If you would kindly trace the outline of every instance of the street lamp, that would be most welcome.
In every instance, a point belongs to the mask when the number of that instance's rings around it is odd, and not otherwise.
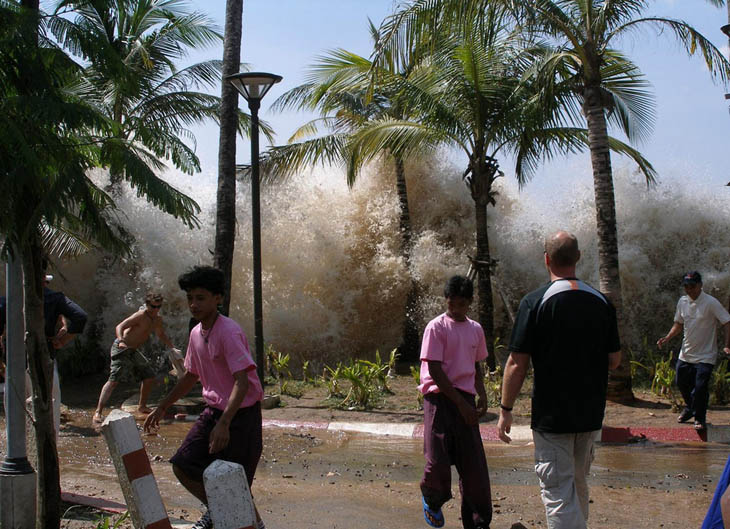
[[[231,83],[247,101],[251,114],[251,191],[252,213],[253,279],[255,334],[255,342],[257,373],[263,386],[264,376],[264,351],[263,328],[262,298],[261,258],[260,213],[259,168],[259,125],[258,112],[261,100],[267,93],[273,85],[281,81],[282,77],[274,74],[258,72],[250,72],[226,76],[225,80]]]

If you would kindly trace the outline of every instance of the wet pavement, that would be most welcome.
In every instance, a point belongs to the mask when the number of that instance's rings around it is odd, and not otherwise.
[[[300,527],[370,529],[378,527],[426,527],[422,520],[418,485],[423,467],[421,439],[378,437],[362,434],[318,430],[267,428],[264,433],[265,448],[252,491],[270,529]],[[591,528],[641,528],[698,527],[710,502],[715,485],[728,457],[728,445],[705,443],[672,444],[642,442],[628,445],[598,445],[591,478],[592,502]],[[493,527],[502,528],[520,520],[529,527],[546,527],[534,470],[531,443],[521,442],[509,446],[499,443],[485,443],[492,484],[495,513]],[[62,428],[59,449],[62,465],[63,490],[121,501],[122,496],[103,438],[86,425],[91,424],[89,411],[71,412]],[[162,425],[158,434],[142,436],[165,503],[172,516],[195,520],[201,505],[178,484],[167,461],[190,428],[190,423],[173,422]],[[446,527],[461,527],[457,498],[445,505]],[[454,473],[453,491],[458,496],[457,477]]]

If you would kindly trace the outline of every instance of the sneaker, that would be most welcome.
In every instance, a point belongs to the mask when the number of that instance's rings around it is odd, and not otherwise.
[[[686,408],[682,411],[682,412],[678,417],[677,422],[680,423],[684,423],[689,421],[694,415],[694,413],[690,410]]]
[[[706,431],[707,427],[706,423],[696,420],[695,419],[694,425],[694,429],[699,432]]]
[[[199,520],[192,526],[192,529],[213,529],[213,523],[211,519],[210,514],[208,510],[206,510]]]

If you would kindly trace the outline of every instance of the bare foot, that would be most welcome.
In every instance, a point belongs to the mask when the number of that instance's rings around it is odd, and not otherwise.
[[[100,425],[102,424],[104,419],[101,413],[96,412],[93,416],[92,423],[96,425]]]
[[[148,414],[152,412],[153,410],[150,408],[146,406],[141,406],[137,408],[138,413]]]

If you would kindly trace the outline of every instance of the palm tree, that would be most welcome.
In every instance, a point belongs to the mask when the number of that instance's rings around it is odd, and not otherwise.
[[[218,183],[216,207],[216,226],[214,256],[214,265],[224,272],[226,287],[222,310],[226,316],[229,312],[231,292],[232,267],[235,243],[236,223],[236,134],[237,126],[236,113],[238,106],[238,92],[232,84],[224,82],[221,88],[220,123],[218,162]],[[227,0],[226,5],[223,60],[223,75],[228,76],[239,72],[240,66],[243,0]]]
[[[544,105],[558,104],[563,110],[562,122],[587,124],[594,179],[598,233],[600,289],[612,299],[620,316],[622,307],[615,208],[610,155],[609,123],[616,126],[633,142],[645,138],[651,129],[653,118],[652,98],[646,81],[638,68],[626,57],[611,46],[621,37],[647,27],[676,36],[689,55],[701,52],[713,78],[726,82],[730,73],[730,64],[713,44],[685,21],[652,16],[641,17],[653,2],[649,0],[537,0],[530,2],[510,0],[418,0],[411,9],[404,10],[389,20],[385,30],[387,49],[403,46],[407,36],[412,39],[429,38],[432,33],[459,31],[472,23],[484,34],[492,30],[491,14],[496,9],[503,9],[514,17],[514,29],[527,37],[546,39],[554,48],[533,71],[535,81],[541,84],[541,97]],[[609,396],[617,400],[632,399],[629,359],[624,357],[621,367],[611,377]],[[653,182],[653,171],[643,171],[648,183]],[[724,5],[724,0],[706,0],[716,6]]]
[[[544,95],[558,100],[569,120],[587,124],[595,193],[599,263],[600,289],[609,296],[621,316],[622,303],[615,201],[611,162],[608,143],[608,124],[620,129],[633,143],[646,138],[650,132],[653,120],[649,85],[636,65],[613,46],[622,38],[644,29],[653,29],[659,34],[673,35],[684,47],[688,55],[702,54],[712,78],[727,82],[730,77],[730,63],[714,45],[687,22],[656,16],[643,16],[653,2],[646,0],[615,0],[610,2],[577,0],[537,0],[529,3],[512,3],[513,8],[526,31],[550,39],[554,44],[554,51],[547,56],[536,71],[545,89]],[[617,401],[633,399],[628,358],[625,354],[621,367],[610,377],[609,396]],[[706,0],[715,6],[724,5],[723,0]]]
[[[384,146],[376,151],[363,152],[355,141],[357,134],[383,119],[408,119],[410,110],[408,104],[399,97],[399,80],[407,79],[417,71],[416,54],[411,52],[388,57],[383,66],[374,70],[370,60],[343,49],[336,49],[322,56],[309,69],[306,82],[281,96],[271,107],[278,111],[293,109],[318,112],[320,117],[305,124],[296,131],[285,146],[273,147],[266,153],[264,165],[269,176],[280,176],[292,173],[314,163],[345,165],[348,186],[353,186],[362,167],[367,161],[383,154],[392,159],[395,171],[395,182],[400,208],[399,223],[402,243],[401,250],[407,269],[411,270],[412,232],[405,171],[405,157]],[[399,358],[404,361],[418,360],[419,339],[418,328],[417,284],[411,275],[409,292],[406,301],[402,339],[399,348]],[[370,22],[370,30],[375,42],[379,39],[378,29]],[[371,83],[373,73],[377,78],[375,85]]]
[[[200,163],[194,149],[194,138],[188,127],[206,119],[218,120],[219,98],[194,89],[213,86],[220,81],[220,61],[207,61],[178,70],[174,63],[185,58],[189,50],[214,44],[221,39],[214,24],[207,16],[189,10],[189,2],[177,0],[60,0],[48,26],[60,44],[89,63],[72,89],[116,124],[103,154],[110,169],[110,190],[116,194],[122,181],[126,180],[142,194],[162,192],[175,202],[169,204],[186,222],[199,211],[198,205],[191,199],[173,188],[157,175],[168,159],[177,168],[190,174],[200,170]]]
[[[488,343],[494,342],[493,309],[491,279],[495,262],[491,257],[488,238],[487,205],[494,204],[493,184],[501,174],[496,156],[501,153],[513,153],[516,160],[516,175],[521,185],[528,180],[542,158],[579,150],[588,146],[589,136],[587,130],[565,126],[555,102],[542,97],[538,79],[529,75],[533,66],[548,50],[543,43],[529,44],[514,34],[504,11],[494,2],[483,2],[478,10],[467,3],[434,0],[417,2],[390,17],[381,28],[384,35],[376,55],[397,52],[405,43],[415,40],[431,48],[435,76],[430,87],[421,96],[416,92],[411,95],[425,111],[419,123],[393,123],[384,125],[381,136],[372,135],[373,146],[387,144],[408,150],[416,137],[419,143],[425,141],[421,136],[432,136],[432,143],[437,141],[463,150],[469,161],[464,176],[475,203],[478,280],[478,312]],[[639,153],[615,139],[608,137],[608,148],[632,157],[649,180],[653,178],[653,168]]]
[[[3,213],[0,223],[0,232],[4,236],[3,256],[11,252],[22,264],[24,279],[24,312],[28,365],[32,386],[32,398],[38,467],[37,512],[37,527],[59,527],[61,514],[58,458],[51,406],[52,365],[43,326],[42,261],[42,228],[57,227],[84,232],[109,251],[122,252],[128,249],[110,222],[108,213],[113,207],[113,201],[87,177],[87,170],[99,164],[102,147],[94,132],[110,128],[103,115],[66,89],[67,82],[79,74],[78,67],[47,38],[38,7],[38,0],[25,0],[21,3],[3,0],[0,4],[0,47],[3,51],[0,70],[0,202]]]

